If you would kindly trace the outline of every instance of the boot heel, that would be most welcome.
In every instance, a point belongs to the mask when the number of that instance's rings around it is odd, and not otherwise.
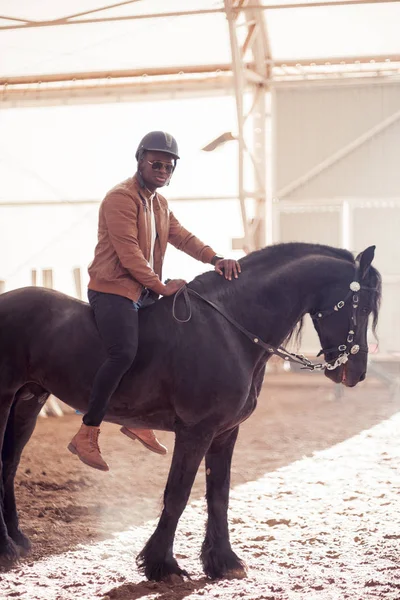
[[[69,443],[67,447],[68,450],[75,455],[77,455],[78,454],[74,446],[70,443]]]

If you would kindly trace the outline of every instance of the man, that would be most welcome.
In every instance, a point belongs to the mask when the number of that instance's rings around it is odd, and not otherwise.
[[[186,282],[180,279],[172,280],[166,284],[162,283],[162,264],[168,242],[198,260],[214,265],[217,272],[228,280],[239,277],[240,267],[236,260],[224,259],[183,227],[169,209],[166,199],[156,192],[158,188],[168,185],[179,159],[177,141],[170,135],[160,131],[148,133],[141,141],[136,153],[138,164],[136,175],[115,187],[107,194],[100,207],[99,215],[98,238],[94,259],[88,268],[90,277],[88,296],[102,340],[107,350],[107,358],[98,371],[93,382],[88,408],[79,431],[70,442],[68,449],[79,457],[82,462],[96,469],[108,471],[109,467],[102,457],[98,443],[101,423],[104,417],[111,397],[125,373],[133,363],[137,351],[138,339],[138,311],[144,301],[174,294]],[[132,439],[138,439],[149,449],[163,455],[168,451],[157,439],[153,431],[133,429],[122,427],[120,431]]]

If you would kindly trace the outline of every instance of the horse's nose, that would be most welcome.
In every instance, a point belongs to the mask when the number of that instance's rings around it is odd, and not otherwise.
[[[366,376],[366,375],[365,371],[361,376],[359,381],[361,382],[365,380]]]

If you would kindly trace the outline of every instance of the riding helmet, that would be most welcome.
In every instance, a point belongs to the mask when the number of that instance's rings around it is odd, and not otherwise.
[[[140,160],[144,151],[161,151],[172,155],[175,159],[179,159],[177,142],[173,136],[163,131],[154,131],[145,135],[140,142],[135,155],[136,160]]]

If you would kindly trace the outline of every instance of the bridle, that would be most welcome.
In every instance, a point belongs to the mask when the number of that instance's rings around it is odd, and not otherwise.
[[[317,356],[324,354],[325,356],[330,353],[338,351],[339,354],[333,363],[327,361],[322,368],[329,370],[334,370],[339,366],[346,363],[350,355],[357,355],[360,351],[368,353],[368,347],[363,348],[358,344],[354,343],[357,330],[357,315],[359,304],[359,292],[362,286],[359,281],[359,265],[357,262],[356,267],[354,280],[350,283],[348,292],[344,299],[340,301],[332,308],[310,314],[318,331],[318,322],[327,317],[333,315],[341,310],[346,305],[348,301],[352,301],[352,310],[350,320],[350,327],[346,339],[346,343],[340,345],[336,347],[326,348],[321,349]]]
[[[349,329],[345,343],[333,348],[321,349],[317,356],[324,354],[325,356],[329,353],[338,351],[339,353],[335,360],[322,363],[314,363],[302,355],[290,352],[281,346],[275,347],[265,342],[242,326],[219,306],[206,298],[191,288],[184,285],[177,291],[174,298],[172,310],[173,318],[180,323],[185,323],[191,320],[192,313],[189,295],[197,297],[217,311],[237,329],[241,332],[256,345],[262,348],[271,355],[275,355],[286,361],[302,365],[302,368],[313,371],[326,369],[333,370],[341,365],[346,363],[351,355],[355,355],[361,351],[368,353],[368,348],[361,348],[360,345],[353,343],[356,337],[357,327],[357,315],[359,304],[359,292],[362,286],[359,281],[359,265],[357,262],[356,267],[354,280],[350,283],[348,292],[344,299],[335,304],[333,308],[317,311],[310,315],[315,323],[338,312],[351,300],[352,304],[352,310]],[[186,319],[179,319],[176,315],[176,302],[180,295],[183,295],[189,313]]]

